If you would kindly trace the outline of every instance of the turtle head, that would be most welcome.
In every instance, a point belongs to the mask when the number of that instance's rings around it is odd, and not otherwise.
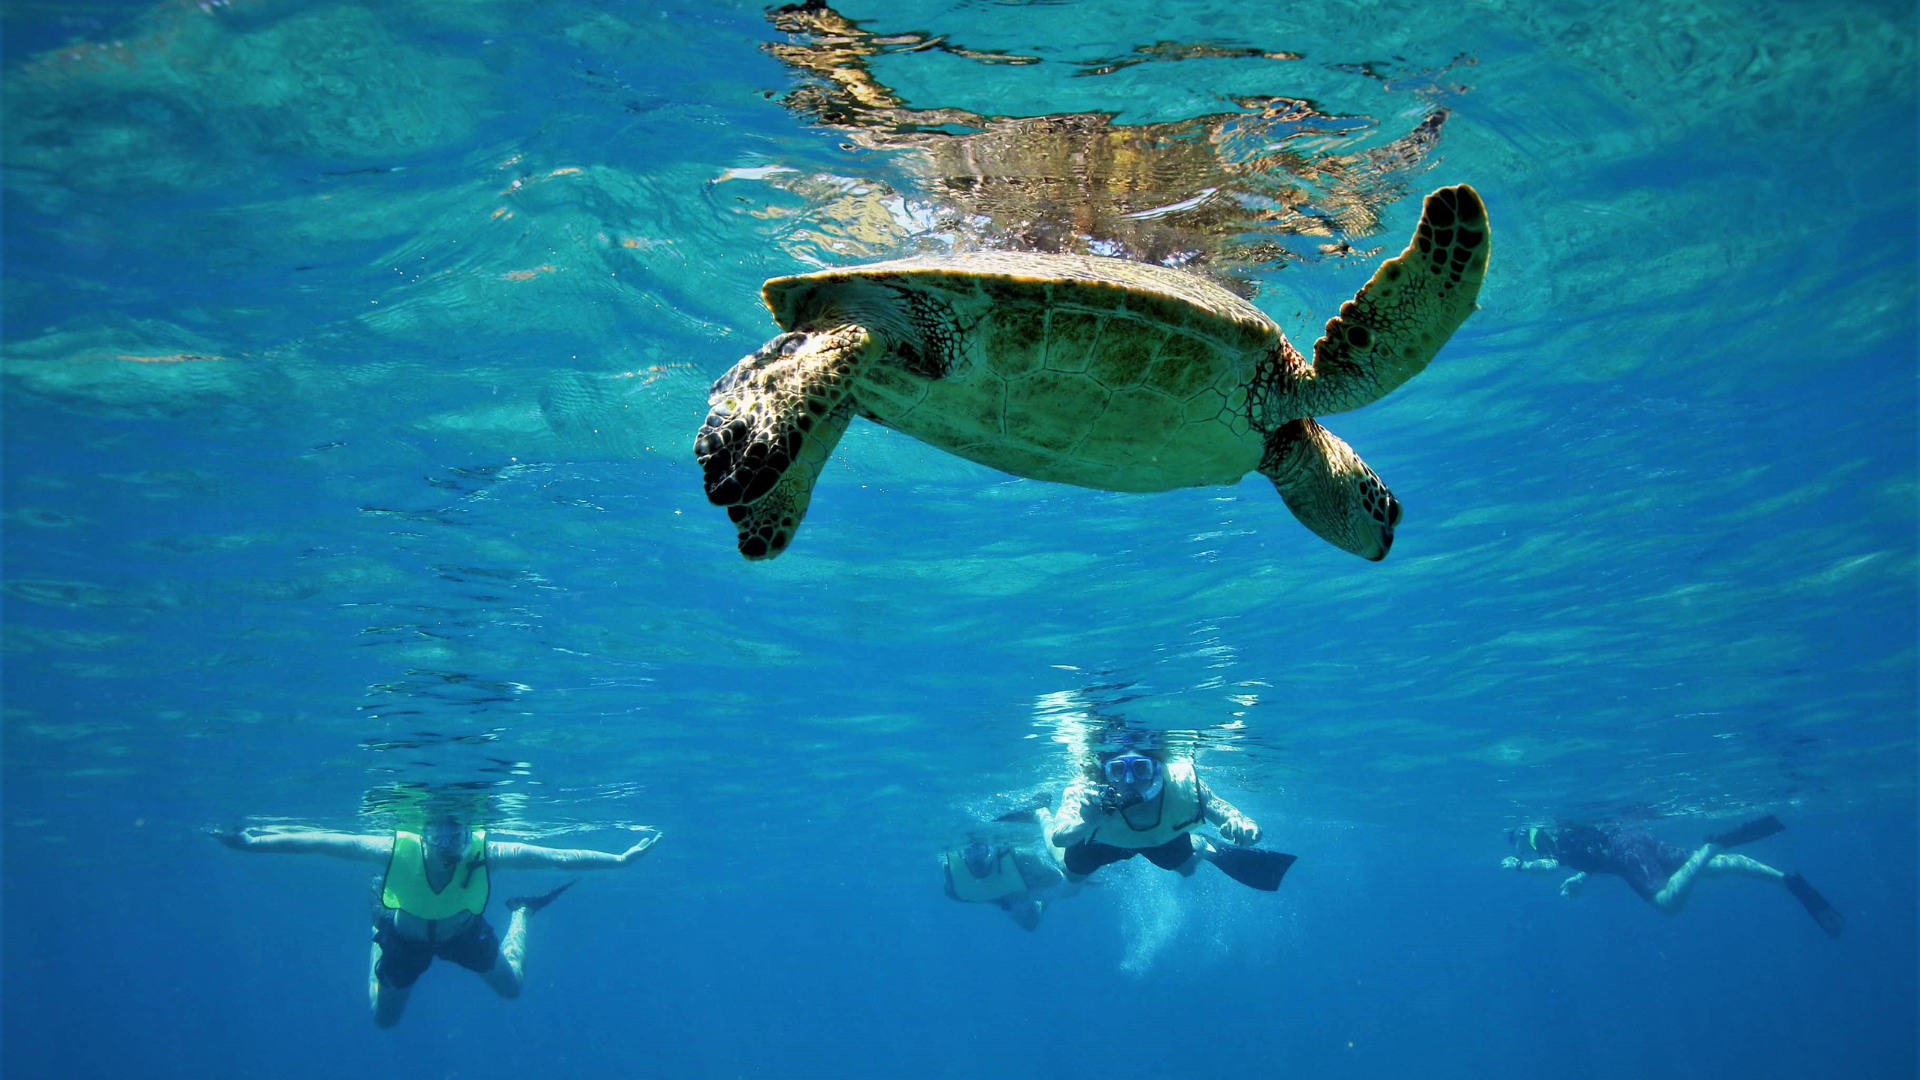
[[[763,370],[785,359],[789,359],[799,354],[808,347],[810,334],[800,331],[789,331],[777,335],[743,358],[736,365],[735,370],[746,372]]]
[[[809,369],[824,361],[831,368],[839,353],[867,354],[878,344],[873,334],[864,327],[850,324],[806,327],[782,333],[767,341],[752,353],[742,358],[722,382],[768,369],[785,361]]]
[[[1401,505],[1374,471],[1345,443],[1310,417],[1285,424],[1269,435],[1259,470],[1271,480],[1294,515],[1305,526],[1335,546],[1374,562],[1385,559],[1401,516]]]

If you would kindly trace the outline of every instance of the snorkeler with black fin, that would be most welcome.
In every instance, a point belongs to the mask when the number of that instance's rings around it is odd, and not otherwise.
[[[570,881],[542,895],[508,899],[509,922],[505,935],[497,934],[484,915],[494,871],[510,869],[599,869],[631,865],[656,844],[662,835],[649,827],[639,841],[622,853],[553,848],[493,839],[486,828],[469,823],[455,810],[445,809],[426,814],[421,822],[380,836],[311,831],[257,833],[249,830],[218,830],[213,835],[235,850],[321,855],[386,865],[375,898],[368,980],[369,999],[375,1024],[384,1028],[399,1023],[414,984],[437,957],[476,972],[501,998],[516,998],[522,990],[529,919],[576,883]]]
[[[1510,856],[1502,860],[1502,868],[1533,872],[1576,871],[1561,884],[1561,895],[1571,897],[1579,891],[1589,874],[1619,875],[1643,899],[1668,914],[1679,913],[1700,877],[1743,876],[1780,882],[1796,897],[1828,936],[1838,937],[1845,923],[1841,916],[1800,874],[1788,874],[1744,855],[1728,852],[1724,848],[1753,843],[1784,831],[1784,825],[1771,814],[1710,837],[1694,852],[1662,841],[1645,831],[1614,825],[1562,824],[1509,832],[1509,841],[1517,844],[1523,836],[1528,849],[1542,857],[1533,860]]]
[[[1141,855],[1158,867],[1190,876],[1201,861],[1212,863],[1233,880],[1261,891],[1276,891],[1296,856],[1254,849],[1262,833],[1256,823],[1210,789],[1200,777],[1190,756],[1171,753],[1148,733],[1122,732],[1119,745],[1091,750],[1080,777],[1063,794],[1050,837],[1070,877],[1083,878],[1103,866]],[[1213,824],[1230,846],[1223,847],[1192,831],[1203,824]]]

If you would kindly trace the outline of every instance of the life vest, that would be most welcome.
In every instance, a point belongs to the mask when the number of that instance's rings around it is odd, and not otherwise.
[[[425,843],[420,833],[396,831],[383,886],[382,901],[386,908],[401,911],[424,920],[439,921],[463,912],[479,915],[485,908],[489,893],[485,830],[473,829],[467,846],[446,887],[438,892],[432,888],[427,875]]]
[[[1140,824],[1153,804],[1142,803],[1123,811],[1105,812],[1087,842],[1131,849],[1146,849],[1162,846],[1204,822],[1204,806],[1195,769],[1190,761],[1177,760],[1164,764],[1162,791],[1158,799],[1159,811],[1149,824]]]
[[[1012,848],[1001,848],[994,853],[991,870],[986,876],[976,876],[967,865],[964,849],[950,849],[945,853],[946,865],[956,899],[973,902],[994,902],[1003,898],[1029,892],[1029,887],[1020,871]]]

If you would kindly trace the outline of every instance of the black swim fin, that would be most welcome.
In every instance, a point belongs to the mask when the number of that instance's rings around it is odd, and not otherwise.
[[[1783,831],[1785,827],[1774,815],[1768,815],[1745,823],[1729,831],[1708,836],[1706,841],[1727,849],[1761,840]]]
[[[1834,908],[1798,873],[1786,875],[1785,885],[1829,936],[1838,938],[1843,928],[1844,921],[1840,913]]]
[[[578,878],[537,897],[519,897],[508,899],[505,904],[509,911],[525,909],[530,914],[536,913],[552,902],[568,889],[578,882]]]
[[[1037,820],[1037,812],[1051,807],[1051,798],[1046,792],[1038,792],[1029,797],[1027,807],[995,816],[992,821],[1004,823],[1029,823]]]
[[[1216,847],[1208,858],[1217,867],[1235,881],[1261,891],[1277,891],[1286,872],[1295,861],[1297,856],[1285,853],[1237,847]]]

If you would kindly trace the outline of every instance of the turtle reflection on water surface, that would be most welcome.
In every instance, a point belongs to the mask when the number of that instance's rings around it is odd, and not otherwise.
[[[1377,129],[1371,117],[1330,115],[1308,100],[1282,96],[1235,96],[1236,110],[1165,122],[1123,125],[1109,112],[1082,112],[1020,117],[990,116],[959,108],[912,107],[870,71],[875,56],[935,51],[990,65],[1033,65],[1037,58],[972,50],[924,33],[874,33],[819,2],[770,11],[775,27],[790,37],[766,47],[799,77],[779,100],[799,116],[835,130],[856,148],[907,152],[903,164],[925,189],[905,197],[924,196],[941,232],[961,236],[962,246],[1072,254],[1102,254],[1209,270],[1245,296],[1253,289],[1244,272],[1303,258],[1374,254],[1348,242],[1378,230],[1380,209],[1402,196],[1404,179],[1423,166],[1449,114],[1435,105],[1405,133],[1384,145],[1344,152],[1328,148],[1329,140],[1359,140]],[[768,179],[817,201],[805,213],[823,226],[815,236],[843,255],[875,254],[897,245],[908,229],[886,205],[895,195],[885,184],[782,172]],[[1294,61],[1298,55],[1209,44],[1157,43],[1122,59],[1081,62],[1079,75],[1097,76],[1140,63],[1209,58]],[[1296,235],[1315,238],[1304,252],[1284,243]]]

